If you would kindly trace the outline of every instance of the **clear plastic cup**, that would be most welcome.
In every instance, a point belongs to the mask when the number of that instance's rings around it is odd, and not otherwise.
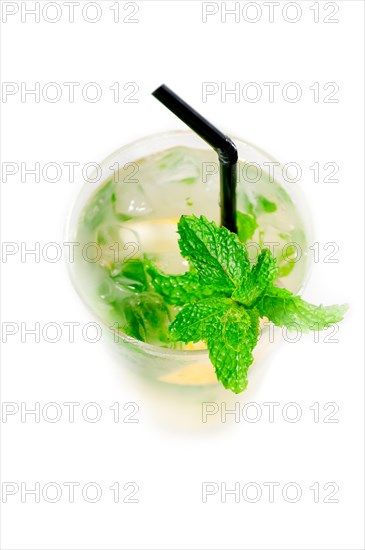
[[[139,248],[151,246],[149,237],[155,231],[157,220],[161,227],[161,219],[169,221],[168,225],[162,227],[161,242],[170,238],[171,228],[183,214],[205,215],[209,219],[219,222],[219,177],[218,160],[210,147],[191,131],[172,131],[144,137],[117,150],[100,164],[100,169],[89,177],[90,181],[84,183],[72,209],[67,226],[67,242],[78,242],[78,232],[80,217],[87,202],[105,182],[115,177],[117,167],[125,171],[128,185],[125,189],[129,203],[124,208],[132,205],[135,209],[124,227],[135,235]],[[124,333],[111,324],[95,301],[95,290],[92,280],[86,280],[79,261],[69,258],[68,264],[72,281],[82,300],[101,324],[108,328],[111,338],[130,367],[148,379],[164,384],[192,387],[212,386],[218,383],[206,349],[174,349],[146,343]],[[247,193],[258,198],[263,184],[270,181],[277,195],[276,200],[282,211],[282,223],[279,216],[273,224],[273,235],[283,235],[282,229],[289,229],[297,239],[290,241],[298,244],[301,255],[291,267],[290,274],[282,278],[281,284],[297,294],[301,293],[308,278],[310,266],[308,248],[311,241],[311,225],[307,205],[296,183],[288,183],[283,177],[283,172],[272,157],[257,147],[237,138],[231,137],[237,146],[240,164],[237,187],[238,209],[247,209]],[[137,163],[141,159],[161,158],[166,160],[175,148],[187,148],[187,158],[179,165],[168,167],[169,172],[161,168],[161,178],[165,178],[160,186],[158,170],[150,179],[143,171],[143,164]],[[269,328],[262,323],[259,341],[253,353],[255,362],[250,366],[249,374],[266,357],[272,346]],[[172,184],[176,185],[176,175],[180,169],[183,192],[179,190],[179,200],[172,200]],[[202,161],[194,173],[188,171],[194,169],[190,156],[197,151]],[[257,242],[263,238],[258,227],[252,242]],[[275,166],[275,182],[271,182],[270,170]]]

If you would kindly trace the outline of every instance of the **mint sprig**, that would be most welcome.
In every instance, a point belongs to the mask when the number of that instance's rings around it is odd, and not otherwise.
[[[190,271],[183,275],[167,275],[159,271],[150,261],[146,261],[146,268],[155,289],[170,304],[183,306],[169,328],[169,333],[174,340],[186,343],[204,340],[207,345],[210,359],[215,368],[217,377],[226,388],[238,394],[247,387],[247,371],[253,360],[252,352],[257,343],[259,331],[259,319],[265,317],[278,326],[285,326],[291,329],[300,327],[303,331],[323,329],[343,319],[347,306],[343,305],[325,307],[312,305],[285,289],[273,286],[279,272],[276,261],[268,249],[262,250],[255,265],[251,266],[246,249],[235,234],[223,227],[219,228],[204,217],[182,216],[178,224],[179,245],[182,256],[189,261]]]

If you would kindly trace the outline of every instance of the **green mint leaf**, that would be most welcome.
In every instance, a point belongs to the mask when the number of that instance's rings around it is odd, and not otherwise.
[[[110,272],[110,276],[115,284],[116,283],[118,287],[126,288],[135,292],[142,292],[148,290],[149,287],[144,264],[142,260],[138,259],[129,260],[114,264]]]
[[[223,227],[218,228],[214,222],[209,222],[203,215],[199,218],[192,216],[182,216],[178,224],[178,231],[180,235],[179,244],[182,256],[186,258],[195,269],[200,279],[205,285],[213,286],[219,291],[232,292],[236,286],[240,285],[247,275],[250,267],[249,259],[246,251],[235,234]]]
[[[171,336],[176,340],[186,343],[192,342],[195,343],[201,340],[207,340],[209,336],[215,333],[220,324],[222,316],[228,311],[232,304],[232,300],[225,298],[208,298],[203,300],[185,305],[181,311],[177,315],[175,319],[169,328]]]
[[[285,289],[272,286],[267,290],[262,298],[256,305],[261,317],[266,317],[277,326],[285,326],[294,329],[299,326],[304,333],[310,330],[321,330],[330,326],[342,320],[348,308],[348,305],[316,306],[308,303],[298,296],[294,296],[291,292]]]
[[[118,323],[118,328],[130,336],[139,340],[153,344],[169,341],[168,327],[171,321],[170,313],[162,297],[155,293],[149,291],[136,294],[132,294],[120,299],[116,299],[110,304],[112,308],[112,317],[114,322]]]
[[[231,306],[221,318],[220,323],[216,331],[209,336],[207,342],[210,360],[214,366],[218,380],[220,380],[226,389],[229,389],[235,393],[239,393],[245,389],[247,385],[247,372],[249,367],[253,361],[252,351],[256,345],[259,331],[259,319],[258,312],[254,309],[248,310],[237,304],[232,304]]]
[[[213,286],[208,286],[201,283],[198,276],[195,272],[188,272],[182,275],[168,275],[160,272],[150,260],[145,260],[146,272],[150,275],[152,284],[155,289],[165,300],[169,305],[182,305],[202,299],[213,295],[217,296],[227,294],[218,290]]]
[[[267,213],[271,213],[277,211],[277,207],[275,203],[269,200],[263,196],[262,195],[258,195],[256,199],[256,211],[259,213],[263,212]]]
[[[291,260],[287,260],[289,261],[282,262],[278,269],[278,278],[281,278],[286,277],[291,273],[295,266],[296,261]]]
[[[237,211],[236,214],[237,228],[239,240],[243,243],[248,242],[246,241],[251,240],[258,226],[255,215],[247,214]]]
[[[232,299],[241,303],[250,308],[260,297],[264,293],[268,286],[274,282],[278,274],[278,269],[276,260],[268,249],[264,249],[259,255],[257,262],[252,268],[247,278],[240,287],[235,290],[232,295]]]

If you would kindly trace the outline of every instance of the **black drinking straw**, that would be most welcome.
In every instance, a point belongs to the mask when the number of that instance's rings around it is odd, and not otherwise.
[[[209,122],[165,85],[162,85],[151,94],[156,98],[179,118],[213,148],[217,152],[220,164],[220,193],[221,225],[233,232],[237,233],[236,218],[236,198],[237,164],[238,159],[237,148],[230,138],[226,136]]]

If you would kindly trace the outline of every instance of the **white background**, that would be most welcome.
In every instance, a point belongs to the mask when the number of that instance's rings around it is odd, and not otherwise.
[[[149,94],[164,81],[217,125],[260,146],[283,162],[298,162],[303,168],[301,185],[311,208],[322,260],[315,264],[304,297],[315,303],[350,303],[350,309],[337,335],[339,343],[313,342],[313,335],[307,335],[295,344],[283,343],[264,366],[261,379],[238,398],[222,394],[230,406],[255,401],[263,416],[256,424],[228,417],[226,424],[213,419],[201,422],[201,407],[190,398],[156,393],[134,377],[104,339],[94,344],[83,341],[79,330],[72,345],[64,332],[59,343],[35,342],[31,336],[22,344],[19,332],[3,344],[2,401],[28,404],[58,402],[64,414],[59,422],[36,421],[30,414],[23,423],[19,413],[2,420],[3,447],[2,480],[32,487],[35,483],[96,482],[103,490],[101,499],[94,504],[83,501],[80,488],[75,491],[75,503],[69,503],[65,486],[59,503],[35,502],[31,495],[22,503],[19,491],[3,505],[2,547],[8,549],[362,549],[363,371],[362,343],[363,223],[363,32],[364,4],[360,1],[338,2],[324,9],[324,2],[319,2],[319,22],[314,24],[313,2],[297,2],[303,14],[297,23],[285,22],[285,2],[276,8],[274,22],[269,22],[268,9],[260,2],[262,18],[254,24],[228,16],[226,24],[221,21],[221,11],[202,24],[202,3],[198,2],[138,1],[137,23],[113,22],[112,2],[99,2],[102,18],[94,24],[81,19],[81,1],[72,24],[67,21],[68,11],[61,1],[62,18],[55,24],[29,16],[22,23],[20,11],[2,24],[2,81],[27,84],[58,82],[65,93],[59,102],[36,101],[29,95],[23,103],[19,93],[3,101],[3,162],[34,164],[100,161],[123,144],[149,133],[184,127]],[[70,285],[64,261],[49,263],[29,256],[24,264],[17,253],[3,263],[2,322],[44,323],[75,321],[83,325],[93,320]],[[75,183],[70,183],[66,171],[57,183],[35,182],[31,175],[23,184],[18,173],[2,185],[3,241],[33,243],[63,242],[65,219],[81,184],[80,169]],[[235,501],[232,495],[222,504],[220,492],[202,502],[202,482],[241,484],[256,482],[264,492],[259,502]],[[262,86],[263,98],[255,103],[216,95],[202,101],[202,82],[227,83],[227,87],[254,81]],[[104,94],[98,103],[87,102],[76,89],[75,103],[68,102],[64,82],[98,82]],[[110,485],[134,482],[139,484],[138,503],[114,503]],[[335,162],[339,165],[338,183],[313,182],[313,163]],[[119,81],[122,95],[125,82],[138,83],[137,103],[114,102],[110,86]],[[130,410],[121,409],[126,402],[138,403],[137,423],[114,422],[110,406],[120,402],[122,419]],[[104,414],[98,423],[84,421],[79,410],[88,402],[98,402]],[[287,82],[297,82],[304,91],[297,103],[282,100],[281,90]],[[281,488],[290,481],[300,485],[303,497],[295,504],[284,501]],[[288,402],[297,402],[303,417],[296,423],[285,422],[281,412]],[[323,103],[323,87],[328,82],[338,83],[337,103]],[[323,262],[323,246],[330,241],[338,244],[337,263]],[[323,423],[327,402],[338,404],[337,423]],[[338,484],[337,503],[324,503],[326,482]],[[74,423],[68,422],[64,402],[80,402]],[[274,102],[270,103],[264,82],[280,82]],[[266,402],[279,402],[274,423],[269,423]],[[272,504],[263,482],[280,482]],[[314,503],[312,485],[317,481],[321,489],[319,503]],[[338,5],[337,23],[322,22],[331,12]],[[316,103],[310,85],[320,83],[321,99]],[[315,423],[311,404],[319,402],[320,421]],[[30,9],[35,2],[11,2],[21,10],[24,3]],[[128,13],[121,2],[121,20]]]

